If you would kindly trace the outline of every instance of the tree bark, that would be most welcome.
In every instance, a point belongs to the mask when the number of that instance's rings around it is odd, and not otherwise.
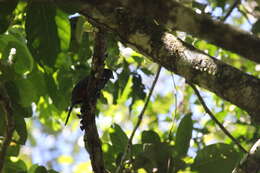
[[[260,80],[218,60],[185,43],[171,34],[166,32],[155,22],[146,18],[145,16],[137,16],[124,8],[107,8],[108,3],[105,3],[97,7],[90,3],[86,3],[81,13],[97,25],[113,32],[117,35],[124,44],[140,52],[162,66],[171,71],[182,76],[187,80],[211,91],[226,100],[240,107],[249,113],[253,121],[259,123],[260,121],[260,106]]]
[[[80,1],[84,4],[92,6],[92,11],[99,12],[108,15],[106,18],[112,20],[112,24],[115,19],[113,16],[114,10],[120,8],[129,12],[136,17],[143,17],[147,19],[157,21],[155,22],[167,29],[183,31],[196,37],[203,39],[224,49],[231,51],[240,55],[246,58],[255,62],[260,63],[260,50],[259,52],[260,39],[256,36],[227,24],[220,21],[211,19],[209,15],[205,14],[198,14],[191,9],[173,0],[171,1],[166,1],[152,0],[148,1],[144,0],[108,0],[104,1],[100,0],[98,1]]]

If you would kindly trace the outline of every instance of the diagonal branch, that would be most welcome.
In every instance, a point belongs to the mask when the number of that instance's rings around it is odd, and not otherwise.
[[[90,8],[89,13],[93,16],[97,17],[103,15],[104,17],[99,19],[103,20],[102,23],[106,20],[112,25],[118,20],[112,14],[119,9],[122,10],[122,9],[126,10],[130,13],[134,14],[135,17],[144,17],[150,20],[156,21],[156,23],[165,28],[173,30],[179,30],[185,32],[201,39],[205,40],[222,48],[233,52],[238,54],[250,60],[255,62],[260,63],[260,53],[259,48],[260,42],[260,38],[248,32],[244,31],[218,20],[214,20],[209,16],[205,14],[199,14],[187,7],[178,2],[173,0],[165,1],[158,1],[124,0],[125,1],[117,0],[95,1],[85,1],[79,0],[82,4],[78,7],[84,7],[77,10],[81,11]],[[68,3],[68,0],[55,0],[56,2],[61,3]],[[125,28],[125,33],[128,30],[134,29],[134,26],[129,26],[131,27]],[[147,27],[142,25],[139,27]]]
[[[152,84],[152,86],[149,93],[142,110],[138,117],[138,120],[133,130],[129,139],[126,147],[122,157],[120,161],[120,163],[116,170],[116,173],[120,173],[123,165],[123,163],[125,160],[128,153],[130,153],[131,148],[132,144],[132,141],[137,130],[141,123],[145,112],[153,92],[156,84],[158,80],[161,70],[161,66],[159,66],[159,67],[156,74],[155,78]]]
[[[260,110],[260,80],[253,76],[249,75],[206,54],[179,39],[173,35],[166,32],[155,22],[134,14],[123,8],[115,9],[108,11],[97,8],[93,9],[93,5],[86,5],[84,10],[81,12],[88,20],[95,21],[95,25],[105,28],[115,33],[123,43],[146,56],[167,69],[183,77],[187,80],[204,88],[205,88],[226,100],[238,106],[248,112],[254,122],[260,122],[260,118],[259,114]]]
[[[247,154],[247,152],[241,145],[232,135],[218,120],[215,116],[210,110],[207,106],[205,102],[201,96],[197,88],[196,87],[196,86],[191,83],[188,84],[192,87],[192,88],[197,96],[203,107],[205,111],[211,118],[219,127],[234,143],[238,146],[240,150]]]
[[[225,16],[221,19],[221,21],[225,21],[230,15],[233,11],[239,4],[241,0],[235,0],[231,7],[229,9]]]

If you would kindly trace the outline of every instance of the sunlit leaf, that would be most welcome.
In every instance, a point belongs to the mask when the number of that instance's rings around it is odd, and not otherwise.
[[[217,143],[217,144],[210,145],[204,148],[200,151],[198,153],[192,166],[192,170],[197,171],[201,173],[208,173],[209,170],[212,170],[209,172],[216,173],[220,173],[218,172],[225,173],[230,173],[241,158],[239,153],[237,153],[231,145],[229,145],[221,143]]]
[[[15,72],[19,73],[20,74],[24,74],[25,72],[29,72],[32,70],[33,66],[33,59],[30,52],[29,51],[24,43],[16,38],[12,35],[0,35],[0,42],[1,46],[0,48],[0,52],[7,63],[12,64],[14,68]]]
[[[4,168],[4,172],[9,173],[9,172],[12,173],[17,173],[26,172],[27,170],[27,169],[26,165],[24,161],[14,157],[9,157],[5,162]]]
[[[38,62],[42,62],[47,65],[52,67],[55,63],[59,52],[67,50],[69,46],[70,36],[70,26],[68,16],[58,9],[56,8],[54,4],[42,2],[30,2],[28,6],[26,21],[26,34],[28,42],[29,47],[34,57]]]
[[[191,114],[188,114],[184,116],[184,117],[181,121],[177,130],[176,137],[176,144],[175,146],[179,157],[182,157],[186,155],[190,145],[190,141],[192,136],[193,122],[192,124]]]

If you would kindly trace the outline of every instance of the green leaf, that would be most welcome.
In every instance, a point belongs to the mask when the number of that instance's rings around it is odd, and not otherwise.
[[[29,47],[34,57],[38,62],[42,62],[47,65],[51,67],[56,63],[57,56],[60,51],[65,51],[69,48],[70,36],[70,26],[68,16],[60,10],[56,8],[54,4],[50,3],[40,2],[36,2],[32,1],[28,5],[27,15],[26,20],[26,34],[28,42]]]
[[[37,101],[37,95],[33,84],[30,80],[26,79],[19,78],[21,79],[18,79],[14,81],[16,86],[20,86],[18,87],[19,93],[19,99],[20,97],[19,104],[20,104],[24,107],[26,107],[31,106],[32,102]]]
[[[252,32],[255,34],[256,34],[260,33],[260,20],[257,20],[254,24],[252,28]]]
[[[19,145],[15,143],[11,142],[12,143],[8,146],[7,151],[7,156],[18,156],[19,154],[20,149],[20,145]]]
[[[50,169],[49,168],[48,173],[60,173],[52,169]]]
[[[54,104],[54,105],[58,105],[59,103],[58,104],[59,100],[58,91],[58,87],[52,75],[46,74],[45,73],[44,79],[45,77],[45,81],[47,88],[48,93],[52,100]]]
[[[27,47],[23,42],[12,35],[0,35],[0,45],[1,45],[0,49],[0,53],[2,53],[2,56],[4,60],[10,64],[12,64],[16,73],[20,74],[24,74],[26,72],[31,72],[31,71],[33,67],[33,59]]]
[[[142,141],[143,145],[145,143],[158,143],[160,142],[160,138],[158,134],[154,131],[152,130],[148,130],[150,131],[143,131],[142,134]]]
[[[5,162],[4,168],[4,172],[7,173],[25,173],[27,172],[27,168],[25,163],[23,162],[25,161],[19,160],[11,160],[9,157]]]
[[[110,138],[112,143],[112,145],[118,153],[120,152],[124,152],[127,144],[128,142],[128,138],[124,131],[123,131],[119,125],[115,124],[109,129],[110,134]]]
[[[129,107],[130,111],[132,110],[132,107],[135,102],[135,101],[140,100],[144,100],[146,95],[145,91],[144,93],[145,87],[142,82],[142,79],[140,75],[136,73],[134,73],[132,81],[133,81],[132,89],[130,95],[132,97],[132,101]]]
[[[10,23],[11,23],[12,19],[12,14],[13,10],[16,8],[18,1],[19,0],[4,0],[6,1],[1,1],[0,4],[0,13],[1,11],[0,20],[0,34],[4,33],[8,28]]]
[[[37,164],[35,164],[31,166],[28,172],[29,173],[48,173],[47,169],[44,167]]]
[[[145,172],[151,172],[154,170],[152,169],[156,167],[156,164],[145,155],[145,153],[140,153],[142,154],[137,155],[135,159],[134,160],[133,165],[135,170],[137,170],[141,168],[143,168],[147,171]]]
[[[14,113],[15,125],[15,129],[19,137],[18,142],[20,144],[24,145],[26,141],[28,136],[25,120],[18,112],[16,112]]]
[[[56,107],[62,110],[66,109],[70,103],[71,94],[71,90],[73,85],[72,77],[73,79],[73,77],[70,71],[67,71],[63,69],[62,69],[58,71],[57,79],[58,87],[58,100],[57,104],[55,101]]]
[[[60,45],[61,51],[66,51],[68,50],[70,45],[71,31],[70,23],[69,19],[68,14],[64,13],[64,12],[57,8],[56,9],[55,22],[56,22],[58,34],[60,42]]]
[[[81,44],[80,42],[78,57],[79,55],[79,59],[82,63],[86,62],[86,60],[90,58],[92,54],[92,52],[90,48],[90,45],[89,34],[85,32],[82,35]]]
[[[132,150],[131,150],[132,152],[132,156],[135,156],[141,153],[142,151],[143,153],[143,144],[135,144],[133,145],[132,146]]]
[[[144,152],[143,152],[136,156],[136,159],[134,165],[135,168],[145,168],[148,172],[152,172],[151,169],[152,168],[157,168],[158,170],[158,172],[171,172],[172,166],[169,169],[169,161],[171,161],[172,157],[172,146],[166,143],[154,143],[152,144],[148,144],[144,145]]]
[[[193,122],[192,124],[191,114],[188,114],[184,116],[184,117],[181,121],[177,130],[176,135],[176,142],[175,146],[179,157],[182,157],[186,155],[189,148],[190,142],[192,136]]]
[[[32,72],[32,73],[29,74],[27,78],[29,79],[32,84],[34,89],[36,92],[37,99],[38,98],[40,98],[42,96],[46,95],[47,91],[46,83],[45,82],[44,73],[42,72],[35,66],[35,67]],[[38,99],[36,101],[37,102]]]
[[[145,74],[149,76],[155,74],[147,68],[143,67],[141,67],[140,70]]]
[[[192,170],[197,171],[200,173],[208,173],[210,169],[210,173],[230,173],[236,165],[240,159],[241,158],[238,152],[235,151],[232,145],[229,145],[221,143],[216,143],[218,144],[213,144],[206,147],[199,151],[192,166]]]
[[[106,166],[106,168],[112,172],[114,172],[115,166],[114,164],[113,166],[113,164],[115,160],[115,148],[111,145],[107,143],[103,143],[102,146],[102,150],[104,153],[104,163]]]
[[[113,104],[117,104],[117,100],[121,95],[123,93],[129,79],[130,72],[129,68],[129,64],[125,61],[124,60],[123,70],[118,76],[118,80],[114,83],[113,94]]]
[[[116,67],[118,63],[120,51],[118,45],[117,40],[115,40],[115,36],[111,34],[108,35],[107,47],[107,51],[108,55],[106,59],[106,63],[110,68],[114,69],[114,67]]]

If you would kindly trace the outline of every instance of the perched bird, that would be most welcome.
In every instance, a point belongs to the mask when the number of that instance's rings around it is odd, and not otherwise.
[[[90,78],[91,77],[87,76],[86,77],[79,81],[75,86],[72,91],[71,100],[71,106],[70,106],[68,114],[66,119],[65,124],[66,125],[68,121],[72,110],[75,105],[80,104],[85,100],[88,95],[88,90],[87,92],[88,83]],[[109,69],[104,69],[101,79],[98,83],[98,84],[93,92],[94,93],[89,93],[93,96],[94,96],[98,97],[99,95],[100,90],[104,88],[105,86],[105,85],[110,78],[113,78],[113,74],[111,70]]]

